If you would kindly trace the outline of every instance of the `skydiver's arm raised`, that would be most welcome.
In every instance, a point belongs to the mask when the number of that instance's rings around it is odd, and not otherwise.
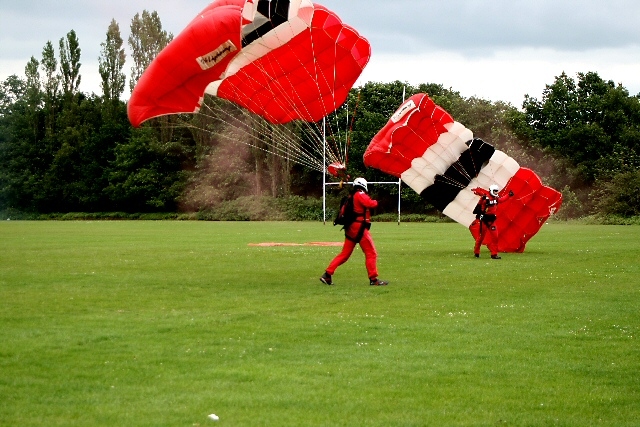
[[[514,196],[514,192],[512,190],[497,199],[498,203],[502,203],[508,201],[510,198]]]

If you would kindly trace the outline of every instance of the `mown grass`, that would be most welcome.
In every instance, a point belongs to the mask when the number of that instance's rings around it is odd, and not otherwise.
[[[378,247],[381,277],[392,282],[388,287],[368,287],[361,251],[337,271],[333,288],[321,284],[318,278],[339,247],[252,247],[248,243],[341,241],[339,228],[312,222],[198,222],[156,221],[33,222],[3,221],[0,225],[0,426],[203,426],[213,424],[206,415],[216,412],[223,426],[637,426],[640,419],[640,227],[552,223],[545,226],[522,254],[504,254],[501,261],[490,260],[485,248],[479,260],[472,257],[472,241],[468,231],[456,224],[375,223],[372,230]]]

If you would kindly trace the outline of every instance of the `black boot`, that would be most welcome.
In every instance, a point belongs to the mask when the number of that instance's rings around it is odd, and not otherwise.
[[[320,281],[325,284],[328,285],[333,285],[332,278],[332,276],[326,272],[320,277]]]

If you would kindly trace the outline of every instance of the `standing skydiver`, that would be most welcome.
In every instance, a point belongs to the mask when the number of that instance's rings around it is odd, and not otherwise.
[[[477,187],[472,190],[474,194],[481,197],[474,211],[479,222],[479,232],[475,242],[474,255],[476,258],[480,258],[480,248],[486,237],[488,241],[486,243],[490,251],[492,259],[502,259],[498,254],[498,240],[499,236],[497,228],[495,224],[498,204],[506,201],[515,194],[511,190],[507,195],[499,196],[500,188],[495,184],[491,184],[488,193],[485,189]]]
[[[342,250],[331,262],[327,268],[324,274],[320,277],[320,281],[328,285],[333,285],[332,276],[337,268],[349,259],[356,245],[359,244],[365,255],[365,263],[371,286],[383,286],[389,283],[383,280],[378,279],[377,262],[377,254],[373,240],[369,230],[371,226],[371,209],[378,207],[378,202],[370,198],[368,194],[368,184],[366,180],[360,177],[353,181],[354,190],[352,195],[354,216],[353,221],[349,224],[344,224],[345,235],[345,239]]]

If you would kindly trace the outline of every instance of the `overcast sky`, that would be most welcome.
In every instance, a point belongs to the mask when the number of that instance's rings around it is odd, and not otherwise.
[[[372,58],[356,86],[368,81],[387,82],[398,80],[413,84],[438,83],[458,91],[464,96],[477,96],[495,101],[503,100],[520,107],[526,93],[539,99],[545,86],[563,71],[573,77],[579,72],[595,71],[604,79],[623,84],[632,94],[640,94],[640,1],[636,0],[381,0],[318,0],[369,39],[372,46]],[[24,68],[32,55],[39,60],[45,43],[51,40],[57,52],[59,39],[73,29],[77,33],[81,50],[81,91],[100,93],[98,66],[100,47],[112,17],[118,22],[126,44],[131,18],[145,10],[158,12],[165,30],[176,35],[207,5],[207,1],[179,0],[0,0],[0,81],[12,74],[24,75]],[[128,76],[130,62],[125,69]]]

